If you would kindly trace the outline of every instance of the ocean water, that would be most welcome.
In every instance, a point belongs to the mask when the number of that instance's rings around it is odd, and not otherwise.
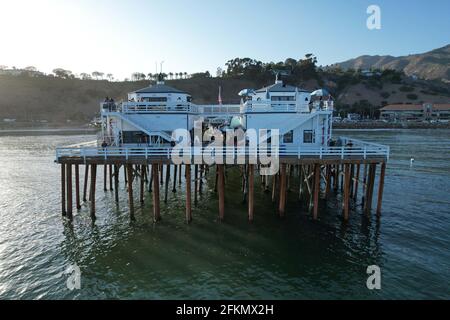
[[[343,223],[340,207],[341,193],[333,194],[328,201],[321,201],[318,221],[312,221],[305,205],[299,200],[295,181],[289,194],[285,220],[278,218],[275,206],[260,187],[260,179],[256,177],[255,222],[247,223],[247,211],[240,192],[239,171],[227,169],[225,222],[217,222],[218,202],[214,189],[214,175],[211,171],[197,206],[193,207],[193,222],[189,225],[184,224],[184,186],[178,186],[176,194],[169,191],[169,203],[161,202],[162,222],[153,225],[151,195],[147,192],[144,206],[140,206],[135,190],[136,221],[130,221],[122,173],[120,185],[120,204],[115,204],[113,191],[103,192],[102,168],[98,169],[97,202],[97,222],[91,222],[87,203],[77,212],[72,225],[60,216],[60,168],[54,161],[55,146],[93,140],[94,136],[74,135],[0,136],[0,299],[437,299],[450,299],[450,130],[382,130],[378,131],[341,131],[335,133],[390,145],[392,154],[387,166],[382,216],[380,220],[362,215],[360,201],[351,204],[352,209],[349,223]],[[381,269],[381,290],[368,290],[366,286],[367,275],[366,270],[368,265],[378,265]],[[81,289],[70,290],[67,285],[68,275],[64,272],[74,264],[81,269]],[[84,171],[81,166],[81,182]]]

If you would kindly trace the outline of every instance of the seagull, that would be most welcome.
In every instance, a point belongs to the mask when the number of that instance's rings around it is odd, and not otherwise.
[[[412,158],[410,160],[410,166],[412,166],[415,160],[416,159]]]

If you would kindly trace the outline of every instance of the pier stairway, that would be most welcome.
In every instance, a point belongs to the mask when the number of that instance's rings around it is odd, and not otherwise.
[[[137,129],[145,133],[150,136],[158,136],[165,140],[169,142],[173,140],[171,135],[163,131],[153,131],[149,129],[149,125],[148,120],[142,119],[143,121],[137,117],[133,119],[131,119],[127,114],[116,112],[118,113],[114,113],[114,115],[120,118],[128,123]]]

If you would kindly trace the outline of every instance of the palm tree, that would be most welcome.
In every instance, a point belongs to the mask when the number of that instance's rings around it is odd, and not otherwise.
[[[147,77],[149,80],[153,80],[154,75],[152,73],[148,73],[147,76]]]
[[[184,72],[184,76],[186,80],[187,78],[187,74],[188,76],[187,72]]]
[[[174,76],[173,72],[169,72],[169,79],[173,79],[173,74]]]

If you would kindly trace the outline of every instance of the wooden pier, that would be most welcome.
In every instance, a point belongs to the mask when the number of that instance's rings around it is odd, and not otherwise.
[[[230,167],[240,167],[242,174],[242,188],[244,201],[248,206],[248,220],[251,222],[259,217],[255,209],[255,184],[260,181],[261,187],[276,205],[277,214],[281,217],[292,213],[286,211],[287,201],[302,201],[308,206],[313,220],[320,219],[320,204],[328,200],[332,192],[341,194],[342,220],[349,220],[354,205],[361,205],[365,214],[370,215],[372,211],[373,193],[377,192],[376,215],[380,216],[381,212],[386,164],[389,157],[389,148],[378,145],[352,147],[322,148],[314,154],[309,150],[301,150],[296,154],[289,150],[282,150],[279,157],[279,170],[272,176],[261,175],[262,164],[257,156],[256,164],[249,160],[243,164],[238,162],[223,164],[194,163],[194,155],[191,163],[175,164],[170,154],[170,148],[134,148],[117,150],[117,148],[58,148],[56,161],[61,167],[61,201],[62,215],[73,220],[73,201],[77,210],[81,209],[80,195],[80,179],[84,178],[82,202],[89,204],[92,220],[96,219],[96,189],[97,167],[103,167],[104,182],[104,191],[115,191],[115,201],[119,202],[119,185],[121,177],[127,187],[129,212],[131,220],[135,217],[134,187],[139,186],[139,199],[142,204],[145,200],[145,185],[152,194],[153,219],[155,223],[161,220],[160,204],[161,198],[160,188],[164,189],[163,201],[167,203],[169,186],[172,186],[172,192],[177,192],[176,183],[181,184],[183,176],[185,180],[185,219],[188,224],[193,220],[192,203],[197,206],[198,194],[202,192],[203,180],[210,168],[215,168],[215,188],[218,200],[217,218],[221,221],[226,219],[226,201],[237,201],[227,199],[225,187],[225,171]],[[298,185],[298,196],[288,198],[288,190],[294,185]],[[84,166],[84,176],[80,178],[80,169]],[[73,189],[75,185],[75,201],[73,197]]]

